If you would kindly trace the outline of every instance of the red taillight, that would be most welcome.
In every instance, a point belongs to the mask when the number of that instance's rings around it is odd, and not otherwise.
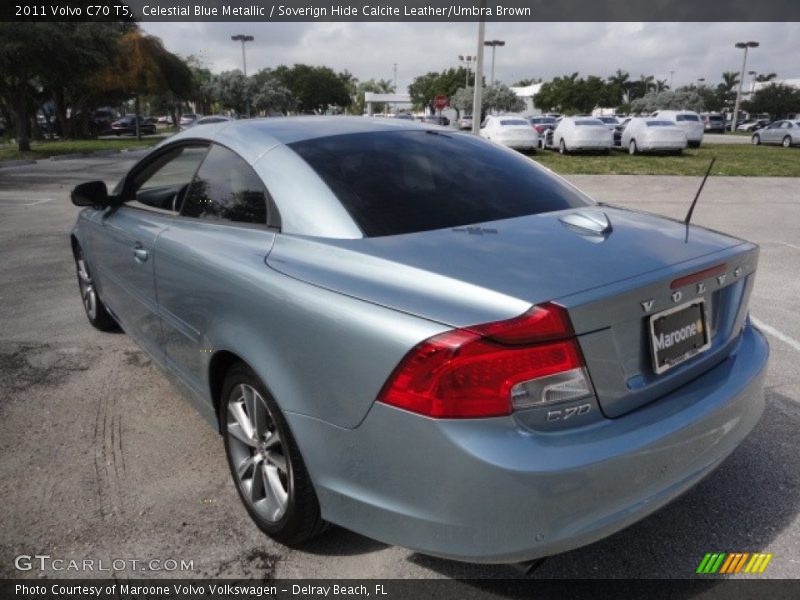
[[[545,127],[541,125],[535,125],[534,128],[537,132],[541,134],[545,129]]]
[[[567,313],[562,307],[545,303],[516,318],[446,332],[422,342],[406,355],[382,389],[378,400],[394,406],[435,418],[455,418],[486,417],[508,415],[512,410],[512,387],[519,383],[581,367],[583,363]]]

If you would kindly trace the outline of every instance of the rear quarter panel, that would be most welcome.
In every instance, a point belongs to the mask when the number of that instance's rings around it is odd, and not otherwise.
[[[233,352],[253,368],[274,396],[282,410],[307,415],[347,429],[359,425],[388,377],[405,354],[417,343],[444,330],[445,326],[293,279],[267,266],[271,234],[234,227],[184,227],[174,227],[163,233],[158,242],[156,276],[167,330],[168,358],[177,374],[206,398],[207,406],[200,410],[209,417],[211,406],[209,367],[214,355],[221,351]]]

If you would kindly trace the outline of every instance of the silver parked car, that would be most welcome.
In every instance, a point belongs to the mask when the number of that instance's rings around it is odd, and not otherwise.
[[[789,120],[780,120],[772,123],[754,133],[751,140],[754,145],[765,144],[774,144],[781,145],[788,148],[794,145],[800,145],[800,120],[795,121]]]
[[[627,149],[632,156],[638,153],[655,153],[660,152],[681,154],[687,145],[687,137],[684,130],[671,121],[650,117],[637,117],[629,119],[622,132],[620,146]]]
[[[251,518],[265,533],[289,545],[308,541],[328,521],[386,542],[461,560],[505,563],[549,555],[596,541],[652,513],[703,479],[740,444],[761,416],[768,346],[747,315],[759,254],[754,244],[697,226],[597,203],[527,157],[473,136],[401,120],[315,117],[237,121],[196,127],[169,138],[137,163],[109,195],[104,182],[82,183],[72,191],[72,201],[82,208],[70,237],[87,319],[101,331],[121,326],[186,393],[206,420],[221,432],[233,481]]]
[[[559,153],[564,154],[575,151],[592,150],[609,151],[613,145],[613,131],[601,120],[591,117],[565,117],[559,121],[552,134],[552,146],[558,149]]]
[[[539,134],[526,119],[518,116],[510,115],[490,116],[485,118],[480,127],[479,135],[484,138],[514,149],[533,151],[539,144]]]
[[[705,126],[703,120],[697,112],[686,110],[660,110],[653,113],[651,116],[663,120],[668,120],[673,122],[684,130],[686,134],[688,146],[694,148],[700,147],[702,142],[705,130]]]

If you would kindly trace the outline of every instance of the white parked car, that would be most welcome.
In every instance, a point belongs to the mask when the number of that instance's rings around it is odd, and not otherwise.
[[[687,146],[688,142],[686,132],[673,121],[651,117],[638,117],[630,119],[623,131],[620,144],[622,148],[627,148],[631,155],[641,152],[670,152],[680,154]]]
[[[514,149],[525,150],[533,150],[539,145],[539,135],[527,120],[521,117],[513,116],[490,116],[486,117],[480,128],[480,136],[487,139]]]
[[[604,122],[596,118],[590,117],[564,117],[559,122],[552,134],[552,146],[558,149],[561,154],[575,151],[588,150],[609,151],[613,145],[613,133]]]
[[[651,116],[664,120],[670,120],[683,129],[686,133],[688,146],[695,148],[700,146],[703,138],[705,126],[703,120],[697,112],[685,110],[660,110],[653,113]]]

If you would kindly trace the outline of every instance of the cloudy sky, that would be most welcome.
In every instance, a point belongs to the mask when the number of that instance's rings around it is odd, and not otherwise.
[[[747,69],[761,73],[774,72],[781,78],[800,78],[800,23],[487,23],[486,38],[506,40],[506,46],[496,51],[496,79],[510,84],[522,78],[539,77],[546,79],[574,72],[607,76],[620,67],[636,79],[641,74],[652,74],[668,81],[673,70],[675,86],[691,83],[702,77],[709,83],[717,83],[723,70],[740,71],[743,51],[733,48],[736,41],[757,40],[762,45],[749,53]],[[168,49],[182,55],[200,55],[213,72],[241,68],[241,46],[229,40],[231,35],[241,32],[255,36],[255,41],[247,45],[248,73],[283,64],[303,63],[328,66],[338,71],[347,69],[360,79],[393,78],[393,64],[397,63],[398,92],[405,92],[408,84],[419,74],[459,66],[458,55],[476,54],[477,27],[476,23],[243,23],[145,23],[141,26],[148,32],[161,38]]]

